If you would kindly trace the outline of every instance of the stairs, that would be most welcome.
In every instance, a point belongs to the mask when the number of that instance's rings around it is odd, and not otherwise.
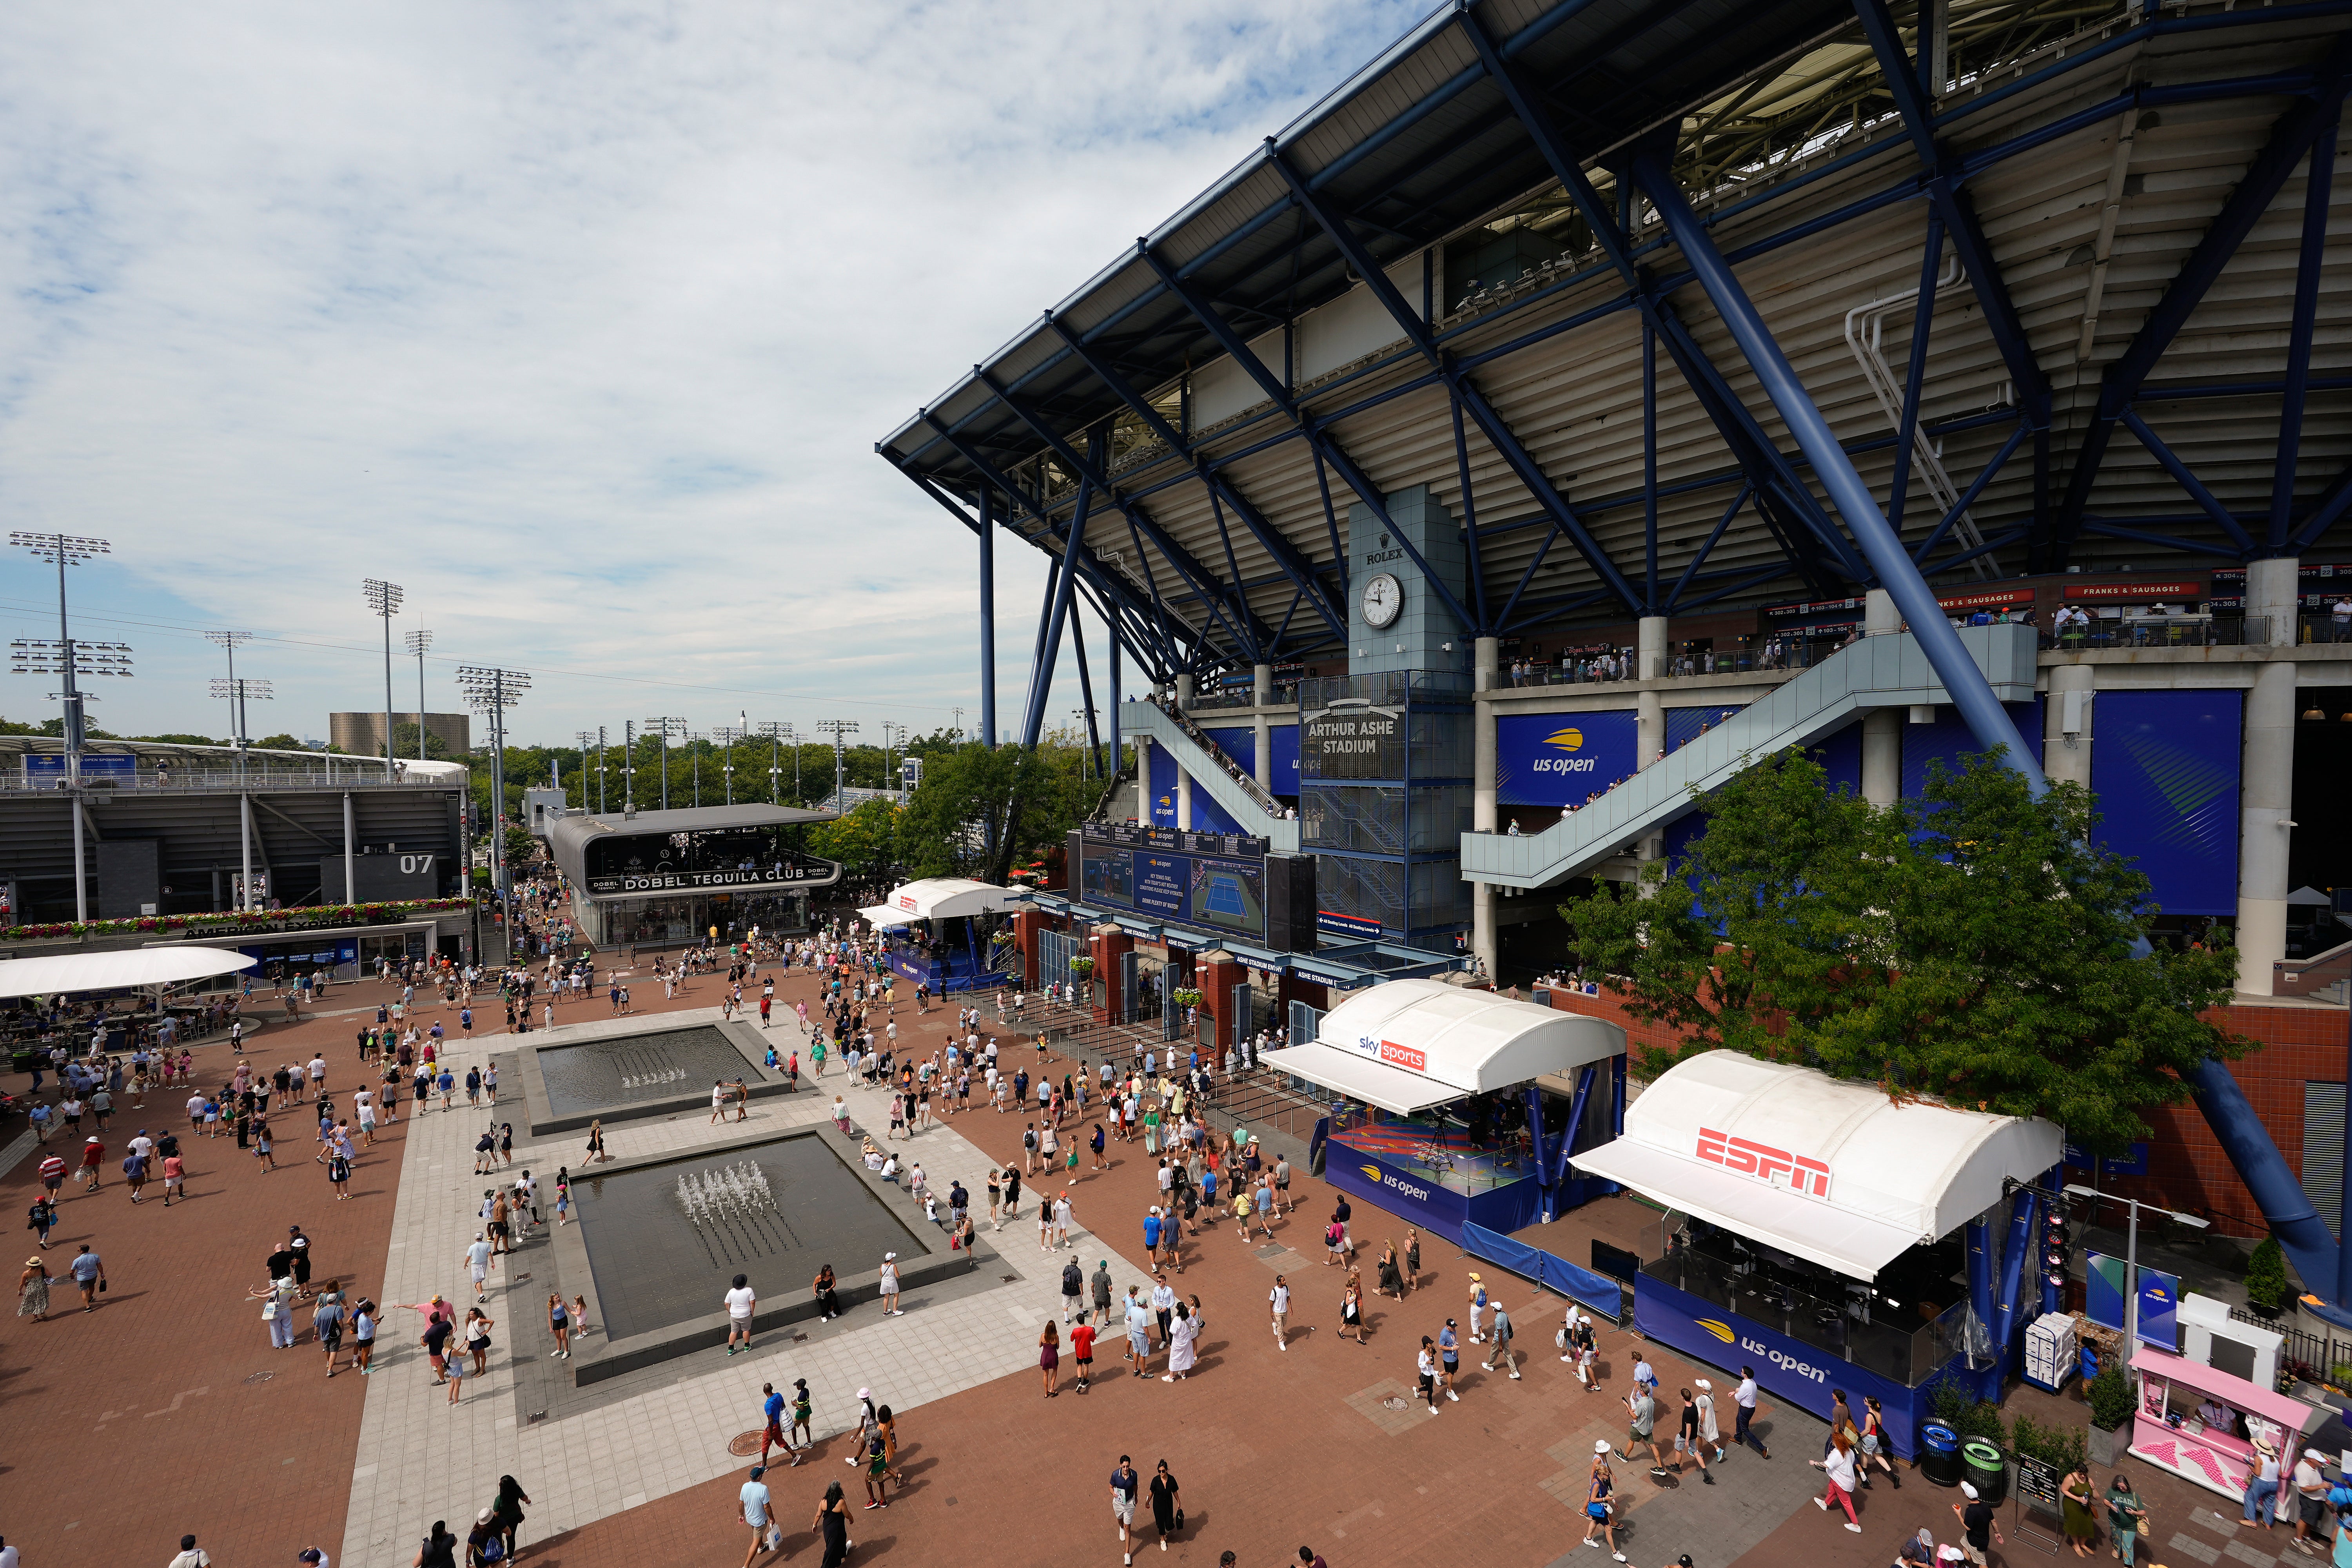
[[[1551,885],[1583,873],[1696,808],[1695,795],[1721,787],[1759,757],[1813,743],[1868,710],[1950,702],[1916,638],[1906,633],[1867,637],[1834,654],[1544,832],[1518,837],[1474,831],[1462,836],[1462,875],[1467,879],[1525,889]],[[1960,639],[2004,703],[2032,700],[2036,673],[2037,636],[2031,626],[1990,626],[1961,629]]]
[[[1272,851],[1297,854],[1300,844],[1298,821],[1282,816],[1277,803],[1245,774],[1236,774],[1231,761],[1183,717],[1148,701],[1129,700],[1120,704],[1119,721],[1123,735],[1148,737],[1153,743],[1164,747],[1192,781],[1193,788],[1205,791],[1249,836],[1265,838]]]

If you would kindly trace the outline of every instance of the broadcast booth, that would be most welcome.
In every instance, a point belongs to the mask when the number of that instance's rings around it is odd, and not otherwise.
[[[1321,1016],[1315,1040],[1263,1054],[1261,1065],[1326,1088],[1341,1100],[1331,1118],[1324,1175],[1333,1185],[1450,1240],[1461,1242],[1465,1223],[1507,1235],[1616,1190],[1614,1182],[1571,1177],[1567,1169],[1570,1151],[1601,1145],[1621,1128],[1625,1104],[1625,1035],[1618,1025],[1433,979],[1402,979],[1378,984],[1339,1003]]]
[[[921,879],[898,886],[884,903],[861,909],[858,916],[885,936],[894,973],[906,980],[929,985],[935,994],[988,986],[995,982],[987,960],[992,935],[1020,895],[1016,890],[975,880],[950,878]]]
[[[2035,1183],[2061,1163],[2063,1134],[2045,1121],[1967,1111],[1925,1100],[1896,1101],[1874,1085],[1834,1080],[1817,1071],[1717,1050],[1682,1062],[1651,1083],[1625,1114],[1621,1137],[1570,1159],[1588,1175],[1620,1184],[1666,1208],[1654,1257],[1642,1264],[1635,1279],[1634,1326],[1640,1333],[1728,1371],[1750,1364],[1763,1388],[1820,1415],[1830,1413],[1832,1389],[1879,1396],[1895,1450],[1908,1456],[1941,1373],[1989,1364],[1994,1339],[1971,1306],[1963,1229],[2009,1196],[2010,1183]],[[2013,1305],[2017,1280],[2003,1275]]]

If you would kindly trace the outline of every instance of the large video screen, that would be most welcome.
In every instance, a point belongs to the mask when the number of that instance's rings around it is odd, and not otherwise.
[[[1093,839],[1084,840],[1078,883],[1082,903],[1155,920],[1210,928],[1262,942],[1267,931],[1265,860],[1193,854],[1148,847],[1118,847]]]

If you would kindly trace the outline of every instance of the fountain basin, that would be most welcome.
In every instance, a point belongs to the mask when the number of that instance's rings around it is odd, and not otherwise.
[[[652,1018],[626,1016],[566,1026],[521,1038],[520,1078],[533,1137],[583,1130],[598,1120],[609,1123],[700,1110],[707,1118],[713,1082],[741,1078],[754,1099],[792,1092],[783,1074],[761,1066],[772,1039],[783,1056],[805,1041],[798,1031],[764,1031],[741,1019],[718,1022],[714,1009],[709,1021],[681,1023],[678,1014]]]

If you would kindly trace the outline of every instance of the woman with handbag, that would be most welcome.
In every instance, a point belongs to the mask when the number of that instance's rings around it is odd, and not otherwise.
[[[1159,1533],[1160,1549],[1166,1552],[1169,1536],[1181,1531],[1183,1515],[1177,1481],[1169,1469],[1167,1462],[1164,1458],[1158,1462],[1150,1488],[1150,1501],[1155,1526]]]
[[[1891,1462],[1880,1402],[1876,1395],[1866,1395],[1858,1447],[1864,1486],[1868,1487],[1867,1475],[1874,1466],[1886,1471],[1897,1490],[1901,1486],[1900,1473]]]
[[[2105,1500],[2113,1543],[2113,1554],[2128,1568],[2133,1562],[2139,1536],[2148,1531],[2147,1517],[2144,1503],[2133,1489],[2126,1473],[2118,1469],[2113,1477]]]

